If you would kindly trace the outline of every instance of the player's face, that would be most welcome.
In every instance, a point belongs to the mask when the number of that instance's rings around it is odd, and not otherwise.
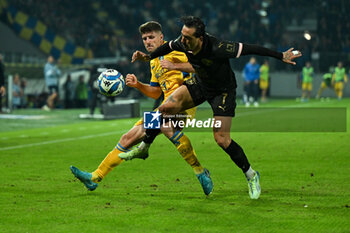
[[[142,37],[143,43],[145,47],[148,52],[152,52],[156,50],[157,48],[163,44],[163,35],[161,32],[157,32],[153,31],[154,32],[149,32],[142,34]]]
[[[186,51],[191,51],[196,52],[200,51],[202,44],[202,37],[198,37],[200,38],[194,36],[195,32],[196,29],[187,27],[184,25],[181,32],[182,34],[181,42],[182,42],[185,47]]]
[[[50,57],[49,55],[48,60],[49,63],[53,63],[54,61],[54,59],[51,55]]]

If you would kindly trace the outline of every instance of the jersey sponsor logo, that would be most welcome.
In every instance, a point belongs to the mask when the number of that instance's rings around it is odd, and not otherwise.
[[[158,79],[164,74],[169,71],[167,70],[169,69],[165,69],[164,68],[157,70],[155,73],[155,77]]]
[[[226,106],[218,106],[218,108],[222,109],[223,112],[227,111],[226,110]]]
[[[235,45],[233,44],[227,44],[226,49],[227,52],[233,53],[235,48]]]

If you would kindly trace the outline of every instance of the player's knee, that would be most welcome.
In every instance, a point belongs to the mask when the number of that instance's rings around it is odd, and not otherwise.
[[[228,147],[231,142],[231,138],[228,138],[223,135],[214,135],[215,140],[218,145],[222,148],[224,148],[224,149]]]
[[[159,107],[159,111],[164,114],[175,114],[176,112],[176,107],[174,105],[168,104],[164,104]]]

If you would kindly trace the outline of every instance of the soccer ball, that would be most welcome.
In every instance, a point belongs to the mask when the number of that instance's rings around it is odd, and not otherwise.
[[[124,78],[122,74],[116,70],[112,69],[107,69],[99,75],[97,82],[100,93],[106,96],[116,96],[120,94],[123,90],[125,86],[125,82]]]

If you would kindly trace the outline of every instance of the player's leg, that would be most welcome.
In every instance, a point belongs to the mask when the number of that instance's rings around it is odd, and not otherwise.
[[[159,110],[162,114],[172,115],[193,107],[197,105],[195,101],[192,98],[193,95],[190,93],[193,85],[186,85],[181,86],[174,91],[164,102],[164,103],[160,105]],[[129,159],[137,157],[141,157],[146,154],[148,154],[148,150],[150,146],[153,142],[156,137],[160,132],[160,129],[146,129],[146,133],[144,138],[140,145],[132,151],[121,154],[120,156],[126,159]],[[204,100],[200,100],[203,102],[204,102]]]
[[[308,99],[312,98],[311,97],[312,85],[312,84],[313,83],[309,83],[308,86]]]
[[[302,85],[302,92],[301,101],[304,101],[305,100],[306,92],[306,86],[307,86],[305,82],[303,82]]]
[[[222,121],[222,127],[218,129],[214,129],[214,136],[215,140],[220,147],[229,155],[231,159],[242,171],[245,175],[247,179],[248,183],[249,194],[251,199],[258,199],[260,195],[261,191],[259,180],[260,178],[258,171],[253,170],[241,146],[231,139],[230,134],[231,123],[232,121],[232,117],[222,116],[214,116],[215,121]]]
[[[254,106],[257,107],[259,106],[258,100],[259,90],[259,80],[254,80],[253,85],[253,92]]]
[[[186,85],[182,85],[173,92],[158,108],[162,115],[166,114],[167,115],[172,115],[191,108],[195,106],[188,89]],[[146,135],[143,141],[145,144],[149,144],[149,145],[154,141],[155,137],[159,134],[160,130],[152,129],[147,129],[146,131]]]
[[[267,81],[265,80],[260,80],[260,83],[259,83],[261,91],[261,100],[262,102],[266,102],[266,96],[268,85]]]
[[[207,169],[203,168],[198,159],[189,139],[180,129],[175,129],[172,127],[162,127],[162,132],[174,145],[177,149],[180,154],[187,163],[191,166],[193,170],[200,182],[202,187],[205,194],[208,195],[212,192],[213,187],[213,183],[210,177],[210,173]]]
[[[246,107],[249,107],[250,105],[251,100],[252,96],[252,87],[253,83],[251,81],[247,81],[247,100],[245,104]]]
[[[50,91],[50,95],[47,101],[47,104],[50,109],[54,109],[55,101],[58,96],[58,87],[56,86],[51,86],[50,89],[51,89]]]
[[[338,99],[338,86],[336,82],[334,85],[334,90],[337,97]]]
[[[217,143],[230,157],[233,162],[242,170],[246,177],[248,181],[249,194],[252,199],[257,199],[260,195],[261,190],[259,182],[259,173],[253,170],[243,150],[236,142],[231,139],[230,132],[232,122],[232,118],[235,114],[235,110],[236,104],[235,99],[236,95],[235,90],[232,90],[227,93],[224,93],[221,95],[216,96],[208,101],[213,109],[215,122],[220,120],[221,124],[221,128],[213,128],[214,138]]]
[[[100,182],[105,176],[117,166],[123,162],[123,158],[122,160],[118,155],[124,152],[128,152],[130,148],[140,142],[144,136],[145,129],[141,126],[143,125],[137,125],[132,128],[132,129],[122,136],[120,140],[116,146],[105,158],[98,167],[92,174],[92,180],[96,182]]]
[[[90,173],[81,171],[77,168],[73,166],[70,168],[72,172],[88,189],[88,190],[92,191],[97,188],[97,183],[101,181],[105,176],[117,166],[124,161],[118,157],[118,154],[128,151],[128,148],[138,143],[143,138],[144,134],[144,130],[141,124],[136,124],[130,131],[123,135],[117,145],[105,158],[94,172]]]
[[[336,90],[336,95],[337,93],[338,100],[341,100],[343,95],[343,89],[344,87],[343,82],[336,82],[335,86]]]
[[[321,97],[322,93],[326,87],[327,87],[325,82],[323,80],[317,94],[316,99],[319,99]]]

